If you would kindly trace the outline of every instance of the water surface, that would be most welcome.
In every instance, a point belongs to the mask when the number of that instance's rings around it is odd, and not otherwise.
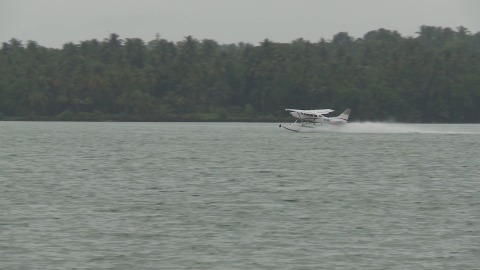
[[[51,122],[0,122],[0,269],[478,269],[480,264],[480,154],[480,125],[418,125],[371,123],[351,123],[346,129],[314,134],[293,133],[278,128],[278,124],[234,123],[73,123]]]

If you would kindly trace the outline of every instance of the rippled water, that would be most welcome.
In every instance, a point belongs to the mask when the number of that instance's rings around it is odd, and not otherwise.
[[[371,123],[352,123],[345,129],[324,133],[304,134],[279,129],[277,124],[227,123],[70,123],[48,122],[0,122],[0,269],[480,269],[480,125],[410,125]]]

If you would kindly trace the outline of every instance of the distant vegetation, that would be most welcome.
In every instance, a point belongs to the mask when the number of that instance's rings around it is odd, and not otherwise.
[[[283,108],[332,108],[339,112],[348,107],[353,108],[352,120],[391,120],[409,122],[480,122],[480,33],[472,34],[464,26],[456,29],[427,26],[421,26],[417,37],[403,37],[398,32],[381,29],[366,33],[363,38],[355,39],[343,32],[337,34],[329,41],[324,40],[314,43],[301,39],[286,43],[276,43],[265,39],[258,46],[244,43],[223,45],[213,40],[198,40],[190,36],[177,43],[158,38],[148,42],[135,38],[120,39],[118,35],[112,34],[103,41],[93,40],[65,44],[62,49],[45,48],[32,41],[24,43],[15,39],[3,44],[0,53],[0,119],[38,120],[191,121],[272,121],[289,119]]]

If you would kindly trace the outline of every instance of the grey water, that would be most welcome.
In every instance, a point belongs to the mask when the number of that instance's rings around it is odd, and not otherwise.
[[[480,269],[480,125],[427,125],[372,123],[351,123],[346,128],[323,133],[291,133],[272,123],[94,123],[42,122],[0,122],[0,269]]]

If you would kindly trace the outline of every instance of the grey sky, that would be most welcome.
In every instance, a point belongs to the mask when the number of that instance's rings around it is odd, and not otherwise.
[[[205,38],[217,40],[221,44],[243,42],[257,44],[266,38],[278,42],[289,42],[300,37],[315,42],[323,38],[329,40],[337,32],[347,32],[354,37],[362,37],[366,32],[380,28],[399,31],[403,36],[414,36],[421,25],[427,25],[456,28],[461,25],[475,33],[480,31],[480,1],[474,0],[242,0],[137,0],[133,1],[111,0],[0,0],[0,42],[5,42],[14,37],[23,41],[33,40],[46,47],[61,47],[64,43],[95,39],[103,40],[113,33],[119,34],[121,38],[130,38],[137,37],[147,41],[154,39],[157,32],[163,38],[173,41],[178,41],[189,35],[201,40]]]

